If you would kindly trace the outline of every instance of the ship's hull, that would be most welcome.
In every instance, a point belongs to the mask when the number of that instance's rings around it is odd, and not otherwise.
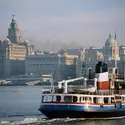
[[[115,104],[111,105],[102,105],[104,106],[97,105],[93,105],[89,104],[91,105],[81,104],[56,104],[50,103],[52,104],[42,104],[40,108],[39,109],[43,114],[49,118],[68,118],[66,117],[73,118],[101,118],[118,117],[125,116],[125,104],[118,104],[120,103],[113,105]]]
[[[60,110],[54,110],[56,111],[50,110],[42,110],[41,112],[46,116],[49,118],[68,118],[66,117],[73,118],[105,118],[118,117],[125,116],[125,111],[116,111],[102,112],[93,112],[79,111],[74,111],[62,110],[64,111]]]

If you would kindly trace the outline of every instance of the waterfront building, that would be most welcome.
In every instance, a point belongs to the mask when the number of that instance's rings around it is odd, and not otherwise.
[[[69,48],[65,49],[69,55],[74,55],[78,56],[79,59],[82,63],[84,61],[85,57],[85,48],[84,47],[82,48]]]
[[[61,54],[64,54],[65,52],[65,56],[67,53],[67,55],[71,55],[73,57],[77,57],[78,58],[76,62],[77,62],[76,75],[77,77],[81,77],[83,75],[82,72],[83,62],[85,58],[85,48],[83,47],[81,48],[70,48],[62,49],[58,52]]]
[[[121,61],[125,62],[125,45],[121,45],[119,48],[119,52],[120,60]]]
[[[74,78],[78,77],[79,71],[79,66],[80,68],[79,63],[79,57],[76,55],[69,55],[67,51],[66,52],[66,49],[64,53],[60,55],[60,60],[59,64],[60,70],[60,80]]]
[[[58,64],[59,58],[58,54],[54,53],[44,52],[37,52],[39,53],[35,53],[34,55],[28,55],[25,60],[25,70],[26,68],[25,73],[28,74],[35,74],[33,75],[38,74],[36,75],[41,74],[39,75],[46,74],[51,74],[52,72],[54,79],[55,79],[59,77],[59,68]]]
[[[37,47],[34,45],[30,45],[31,54],[33,55],[37,50]]]
[[[109,38],[106,40],[104,50],[104,59],[105,63],[108,63],[108,61],[113,60],[120,60],[119,53],[119,46],[117,45],[116,36],[115,38],[110,34],[109,33]]]
[[[24,74],[25,72],[25,58],[26,56],[31,54],[31,50],[29,42],[26,40],[23,42],[21,41],[20,36],[20,30],[17,24],[15,16],[13,14],[12,21],[10,24],[10,28],[8,30],[8,34],[7,39],[6,37],[4,41],[0,41],[0,78],[7,78],[11,76],[16,75]]]
[[[103,52],[102,54],[102,49],[95,47],[90,47],[88,50],[87,48],[85,54],[84,67],[86,67],[88,70],[89,68],[93,71],[91,72],[95,72],[95,65],[96,65],[98,61],[103,61],[104,59]],[[88,74],[88,71],[85,72]]]
[[[119,67],[118,68],[120,73],[123,73],[121,74],[125,73],[125,45],[121,45],[119,48],[119,57],[120,55]]]
[[[16,21],[15,15],[13,15],[12,20],[11,24],[10,22],[10,27],[8,29],[8,34],[7,38],[13,43],[17,43],[21,42],[20,35],[20,30]]]
[[[25,60],[26,73],[29,74],[39,74],[41,75],[46,74],[50,74],[52,73],[54,81],[59,81],[65,79],[71,78],[75,78],[76,76],[76,63],[77,57],[75,56],[68,55],[55,53],[53,52],[47,52],[43,51],[43,52],[36,53],[33,55],[28,55]]]
[[[119,52],[119,47],[116,40],[116,33],[114,38],[111,33],[110,35],[109,33],[109,38],[105,41],[104,52],[104,61],[107,65],[108,63],[108,70],[110,75],[109,76],[111,79],[113,74],[114,75],[116,71],[119,67],[119,59],[120,61]]]

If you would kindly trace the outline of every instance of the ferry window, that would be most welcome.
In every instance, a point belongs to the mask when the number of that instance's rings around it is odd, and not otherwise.
[[[82,98],[80,96],[79,100],[81,103],[82,99],[81,101]]]
[[[104,103],[108,103],[108,97],[104,97]]]
[[[111,97],[111,103],[114,103],[115,99],[114,101],[114,97]]]
[[[58,102],[62,101],[61,100],[61,96],[56,96],[57,103]]]
[[[72,102],[72,96],[65,96],[64,99],[65,102]]]
[[[122,101],[124,101],[124,97],[122,97]]]
[[[83,97],[83,101],[85,101],[85,97]]]
[[[47,96],[43,96],[43,102],[47,102],[48,101],[48,97]]]
[[[85,97],[85,101],[89,100],[88,99],[88,97]]]
[[[52,96],[49,96],[47,101],[50,102],[52,101]]]
[[[82,98],[83,100],[84,102],[84,97]]]
[[[95,102],[96,104],[96,100],[97,100],[95,96],[93,99],[94,104]]]
[[[115,96],[116,101],[117,100],[120,100],[121,98],[121,96]]]
[[[73,96],[73,102],[77,102],[77,96]]]
[[[53,96],[52,99],[53,102],[56,102],[56,96]]]
[[[88,100],[91,101],[91,97],[89,97]]]
[[[44,100],[44,96],[42,96],[41,102],[45,101]]]

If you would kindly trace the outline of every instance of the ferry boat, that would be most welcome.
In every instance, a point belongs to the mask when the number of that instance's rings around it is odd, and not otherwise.
[[[19,86],[34,85],[50,85],[51,74],[41,74],[43,75],[35,74],[31,73],[31,74],[20,75],[16,76],[11,76],[11,77],[6,79],[6,81],[10,81],[13,83],[11,85],[15,86]]]
[[[98,64],[96,64],[95,73],[95,77],[93,78],[88,78],[82,77],[73,79],[65,80],[58,82],[58,86],[56,87],[52,86],[50,90],[44,90],[42,93],[41,105],[39,109],[43,114],[49,118],[68,118],[66,117],[73,118],[101,118],[118,117],[125,116],[125,92],[123,88],[120,85],[118,80],[114,81],[116,80],[109,79],[108,72],[108,65],[102,62],[98,62]],[[78,85],[75,85],[75,81],[80,81],[81,85],[77,84]]]

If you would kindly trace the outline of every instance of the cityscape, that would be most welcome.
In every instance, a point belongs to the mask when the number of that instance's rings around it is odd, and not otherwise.
[[[101,125],[112,125],[125,124],[125,46],[125,4],[125,0],[17,0],[0,0],[0,15],[1,19],[0,24],[0,125],[48,125],[46,124],[55,125],[59,124],[62,125]]]
[[[115,73],[115,69],[118,69],[118,71],[122,76],[124,80],[125,62],[125,45],[118,45],[117,40],[117,36],[116,31],[114,35],[110,33],[106,35],[108,36],[104,42],[104,46],[103,46],[99,48],[95,46],[91,46],[88,48],[83,47],[77,48],[58,48],[58,51],[56,52],[38,49],[35,45],[30,44],[30,41],[26,40],[22,41],[21,39],[20,32],[21,32],[18,24],[17,23],[16,16],[12,14],[12,20],[8,29],[8,34],[4,41],[0,41],[0,79],[3,80],[13,81],[13,84],[22,85],[20,84],[25,85],[26,82],[42,79],[42,75],[49,75],[52,73],[55,82],[60,81],[66,79],[79,77],[83,75],[83,65],[87,68],[92,70],[93,74],[95,71],[95,65],[96,65],[98,61],[102,61],[109,65],[109,70]],[[31,78],[31,75],[35,77]]]

